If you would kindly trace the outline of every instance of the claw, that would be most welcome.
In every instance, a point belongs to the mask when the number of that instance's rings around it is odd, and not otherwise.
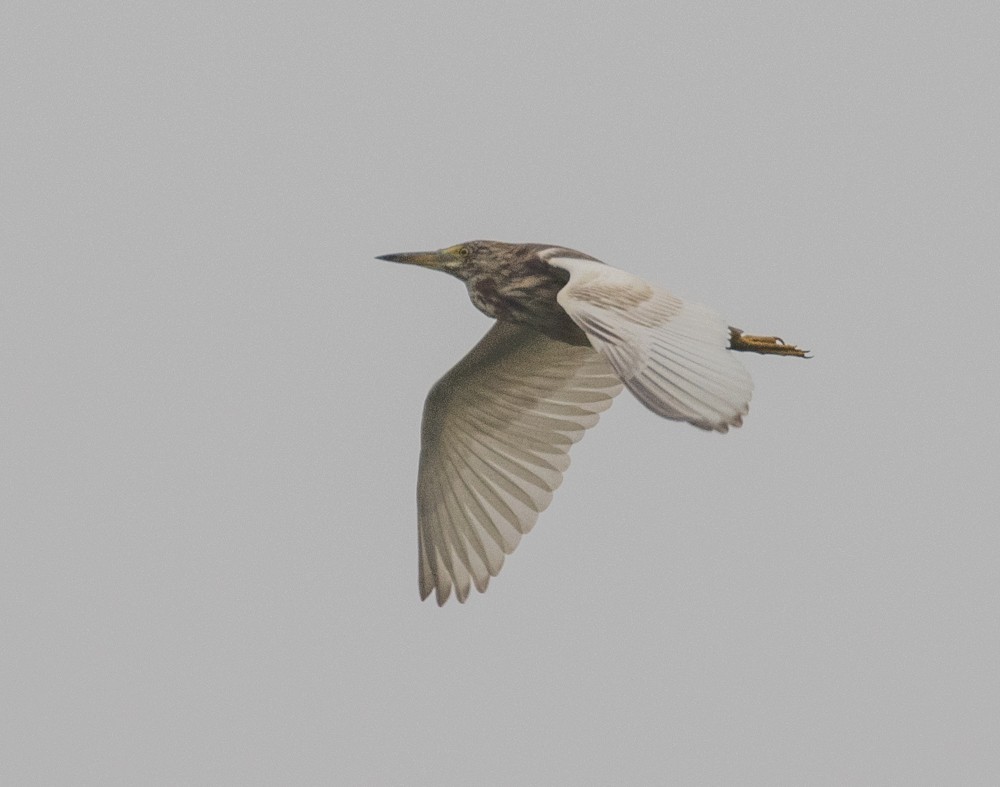
[[[730,327],[730,349],[736,351],[754,352],[762,354],[771,354],[807,358],[811,357],[803,350],[794,345],[788,344],[778,336],[757,336],[744,334],[741,329]]]

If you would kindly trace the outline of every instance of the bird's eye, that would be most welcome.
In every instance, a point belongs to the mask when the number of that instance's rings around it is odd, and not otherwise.
[[[469,248],[464,246],[459,249],[459,254],[462,256],[468,256],[470,252]]]

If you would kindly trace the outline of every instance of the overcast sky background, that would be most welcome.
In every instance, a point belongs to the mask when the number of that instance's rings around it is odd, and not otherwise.
[[[62,4],[5,2],[0,17],[0,519],[0,782],[18,784],[985,784],[1000,779],[1000,405],[1000,273],[1000,7],[995,3],[554,3],[278,3]],[[722,437],[656,418],[625,393],[577,448],[563,488],[484,595],[440,609],[417,599],[415,491],[420,413],[426,391],[490,326],[453,278],[373,260],[378,253],[435,248],[478,237],[573,246],[709,305],[749,332],[777,333],[814,351],[813,361],[744,355],[757,387],[746,426]]]

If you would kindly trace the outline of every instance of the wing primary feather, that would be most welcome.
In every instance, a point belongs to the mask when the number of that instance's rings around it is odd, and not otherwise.
[[[704,411],[709,410],[712,414],[716,414],[714,408],[709,408],[703,400],[691,393],[683,383],[687,381],[679,375],[675,375],[669,378],[664,375],[659,368],[651,367],[649,373],[651,380],[666,399],[676,405],[679,409],[688,414],[689,419],[698,424],[716,422],[718,418],[710,419]]]
[[[507,467],[501,467],[485,459],[476,448],[488,448],[479,444],[474,445],[466,442],[465,447],[470,457],[474,457],[483,469],[485,477],[492,477],[497,483],[497,487],[509,496],[513,501],[522,505],[527,509],[537,514],[543,509],[538,507],[538,502],[512,477],[506,474]],[[541,492],[543,488],[539,485],[535,485]],[[514,521],[520,518],[515,514]],[[495,452],[491,452],[495,456]]]
[[[457,596],[460,602],[468,595],[468,584],[464,576],[467,572],[463,564],[469,562],[466,555],[463,561],[464,543],[456,528],[455,523],[461,520],[461,511],[450,485],[445,485],[443,491],[445,514],[440,520],[438,524],[444,538],[440,539],[444,545],[440,550],[440,555],[444,563],[447,574],[452,578]]]
[[[708,408],[715,412],[722,414],[731,409],[727,402],[720,398],[715,393],[698,382],[696,378],[688,376],[688,370],[672,361],[666,361],[659,367],[651,366],[650,371],[662,382],[676,391],[681,392],[690,401],[695,412]],[[670,372],[669,376],[663,373],[665,369]]]
[[[525,326],[497,322],[481,341],[432,388],[425,405],[418,490],[420,591],[422,599],[435,592],[438,605],[446,603],[453,588],[459,601],[465,601],[472,587],[482,592],[524,535],[534,526],[539,512],[548,505],[569,464],[568,449],[593,425],[622,387],[606,360],[590,347],[561,343]]]
[[[448,494],[452,501],[452,517],[446,524],[451,535],[449,541],[454,559],[452,564],[459,600],[463,601],[468,596],[470,576],[475,578],[478,560],[485,563],[485,555],[481,555],[477,552],[477,533],[474,527],[466,528],[464,533],[458,525],[468,513],[468,508],[459,498],[454,486],[450,484]],[[481,543],[478,548],[482,549]]]
[[[550,492],[555,491],[551,481],[541,476],[515,461],[502,451],[485,441],[477,443],[478,447],[491,455],[495,462],[484,462],[496,470],[502,470],[511,481],[517,480]],[[471,448],[469,441],[464,441],[467,448]]]
[[[439,585],[439,577],[444,574],[439,564],[439,554],[437,545],[440,541],[440,537],[436,530],[436,526],[432,524],[435,520],[432,511],[442,506],[440,486],[436,483],[420,484],[421,493],[418,497],[418,518],[424,537],[424,552],[428,565],[432,582],[428,583],[437,590]],[[439,590],[438,598],[440,604],[440,594]],[[424,597],[430,593],[429,589]]]
[[[492,540],[496,548],[502,557],[502,538],[496,528],[491,528],[490,515],[483,506],[481,501],[463,471],[455,466],[454,462],[449,461],[449,465],[465,491],[465,509],[473,526],[468,528],[469,532],[468,539],[488,573],[494,574],[493,565],[494,559],[490,550],[481,538],[481,532]],[[473,572],[474,579],[477,572]]]
[[[526,512],[534,512],[530,500],[525,499],[523,491],[507,478],[498,474],[473,451],[470,449],[463,457],[467,460],[474,459],[479,469],[473,471],[479,478],[489,478],[496,483],[482,486],[482,491],[487,494],[489,504],[496,508],[499,514],[520,533],[524,532],[516,525]],[[516,511],[511,506],[515,503],[524,507],[525,511],[521,512]],[[503,494],[507,495],[508,499],[504,499]],[[469,462],[471,468],[473,462]]]
[[[591,341],[596,350],[606,357],[620,378],[644,405],[661,416],[690,422],[700,428],[722,431],[740,425],[752,392],[752,382],[742,365],[728,354],[728,326],[717,314],[699,304],[689,304],[623,271],[589,260],[552,256],[548,262],[569,272],[569,280],[557,295],[557,301]]]
[[[519,445],[513,440],[508,438],[501,432],[491,430],[488,434],[490,439],[498,444],[503,446],[512,452],[511,460],[516,458],[528,465],[534,465],[546,471],[563,472],[566,468],[562,463],[552,464],[554,463],[545,457],[565,457],[565,452],[560,452],[551,446],[537,443],[534,451],[528,451],[523,444]],[[517,436],[524,443],[532,443],[531,438],[519,432]]]

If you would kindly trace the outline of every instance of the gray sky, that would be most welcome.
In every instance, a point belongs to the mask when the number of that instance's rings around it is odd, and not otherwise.
[[[6,3],[0,15],[0,261],[0,624],[0,780],[7,784],[719,784],[986,784],[1000,779],[1000,578],[997,325],[1000,246],[1000,11],[995,3],[905,4],[506,3],[437,3],[95,5]],[[373,260],[375,254],[438,247],[477,237],[570,245],[711,306],[748,331],[780,334],[813,350],[814,361],[746,356],[757,389],[746,426],[723,437],[658,419],[625,393],[577,448],[563,487],[485,595],[442,608],[418,602],[414,487],[423,396],[489,327],[453,278]]]

